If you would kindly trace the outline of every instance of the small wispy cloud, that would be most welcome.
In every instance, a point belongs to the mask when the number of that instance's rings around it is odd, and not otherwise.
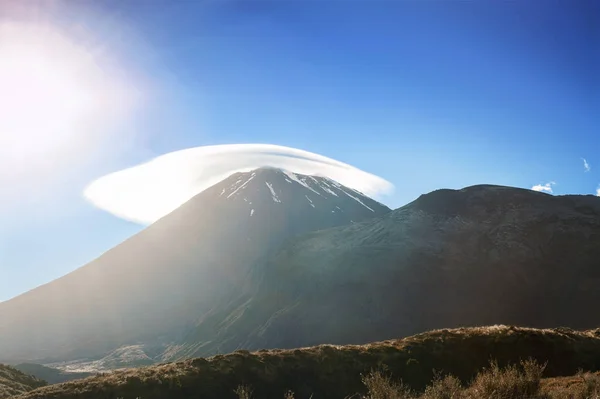
[[[599,186],[596,191],[596,196],[600,197],[600,186]]]
[[[298,149],[276,145],[262,144],[233,144],[197,147],[168,153],[142,164],[107,175],[91,183],[84,191],[84,197],[95,206],[127,220],[143,224],[150,224],[174,210],[200,192],[237,172],[244,172],[267,166],[284,169],[296,173],[328,177],[342,184],[376,198],[391,191],[394,186],[382,178],[341,162],[321,155]]]
[[[551,187],[557,183],[554,182],[547,182],[549,183],[534,185],[531,189],[531,190],[541,192],[553,193],[553,188]]]
[[[584,158],[582,158],[584,169],[585,172],[589,172],[591,169],[591,167],[587,160]]]

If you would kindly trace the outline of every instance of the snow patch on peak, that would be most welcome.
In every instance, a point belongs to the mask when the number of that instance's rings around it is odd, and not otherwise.
[[[347,188],[354,192],[360,194],[362,196],[367,196],[364,193],[356,189],[349,187]]]
[[[315,206],[312,200],[306,195],[305,196],[309,202],[311,207],[315,208]]]
[[[324,184],[328,184],[326,182],[328,181],[333,185],[338,188],[342,187],[341,186],[341,184],[334,180],[330,178],[326,177],[324,177],[323,180],[326,183]]]
[[[329,188],[328,187],[320,186],[321,189],[325,191],[325,192],[337,197],[338,197],[338,194],[334,192],[334,191]]]
[[[318,192],[311,187],[303,180],[300,178],[295,174],[291,172],[283,170],[282,172],[289,178],[293,181],[297,182],[299,184],[321,196],[323,195]]]
[[[269,189],[272,195],[272,198],[274,202],[282,203],[281,202],[281,200],[279,199],[272,186],[269,182],[265,182],[265,183]]]
[[[241,189],[245,187],[255,176],[256,175],[251,175],[249,179],[241,185],[238,187],[225,198],[229,198],[235,194]],[[232,187],[232,188],[242,181],[243,180],[238,180]]]
[[[362,202],[359,198],[354,196],[350,194],[344,190],[340,188],[340,190],[346,194],[348,196],[358,202],[366,208],[373,212],[375,212],[374,210]]]

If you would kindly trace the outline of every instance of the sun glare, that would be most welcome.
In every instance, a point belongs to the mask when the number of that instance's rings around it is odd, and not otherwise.
[[[93,139],[89,133],[97,122],[114,107],[120,99],[115,97],[114,83],[99,65],[91,50],[78,44],[55,29],[44,27],[10,24],[0,26],[0,164],[4,165],[7,161],[15,167],[26,167],[35,156],[64,158],[77,151],[84,150],[87,142]]]
[[[0,48],[0,85],[4,94],[0,98],[0,107],[3,111],[0,120],[0,129],[3,141],[16,154],[22,155],[30,151],[50,151],[68,141],[71,128],[86,114],[91,102],[90,94],[85,92],[85,82],[82,82],[67,60],[61,60],[51,56],[42,49],[26,46],[14,45],[7,48]]]

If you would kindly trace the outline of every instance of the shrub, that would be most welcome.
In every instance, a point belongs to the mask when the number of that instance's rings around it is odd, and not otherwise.
[[[499,399],[512,399],[537,398],[540,391],[540,383],[546,364],[541,365],[534,360],[530,359],[521,363],[521,369],[515,365],[510,365],[503,369],[498,366],[497,362],[493,361],[488,369],[485,369],[477,375],[470,388],[472,394],[480,398]]]
[[[427,387],[424,393],[421,397],[423,399],[461,399],[466,398],[464,390],[459,379],[450,375],[444,376],[440,373],[435,373],[432,384]]]
[[[245,385],[239,385],[234,391],[235,393],[238,397],[238,399],[251,399],[252,397],[252,391],[250,387]]]
[[[368,392],[364,399],[407,399],[414,398],[415,396],[411,389],[400,381],[399,383],[394,383],[390,376],[385,375],[383,371],[373,371],[366,376],[362,376],[362,383],[367,387]]]

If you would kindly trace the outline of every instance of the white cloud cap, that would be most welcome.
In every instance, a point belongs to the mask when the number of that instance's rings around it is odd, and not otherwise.
[[[366,195],[374,197],[390,193],[393,189],[393,185],[384,179],[346,164],[324,156],[298,149],[276,145],[262,144],[233,144],[197,147],[173,152],[155,158],[148,162],[104,176],[91,183],[84,191],[84,197],[97,207],[124,219],[143,224],[150,224],[174,210],[192,197],[236,172],[243,172],[266,166],[275,167],[302,174],[325,176],[337,181],[342,184],[362,192]]]
[[[596,190],[596,196],[600,197],[600,188],[599,186]]]
[[[554,182],[547,182],[549,183],[534,185],[531,189],[531,190],[541,192],[553,193],[553,188],[551,187],[557,183]]]

